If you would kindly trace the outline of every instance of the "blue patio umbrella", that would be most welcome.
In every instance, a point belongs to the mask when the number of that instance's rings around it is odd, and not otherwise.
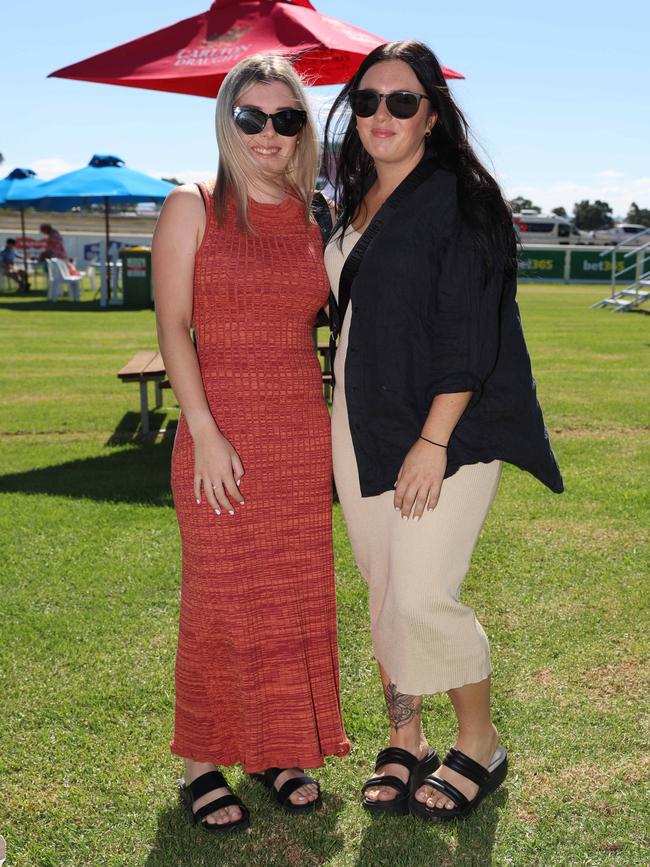
[[[24,207],[8,201],[8,196],[13,193],[22,195],[30,192],[41,184],[34,171],[28,168],[16,168],[0,182],[0,206],[18,209],[20,213],[25,284],[28,288],[27,255],[27,251],[24,212]]]
[[[86,167],[65,174],[25,191],[12,190],[6,201],[22,207],[30,206],[41,210],[62,211],[89,204],[103,204],[105,209],[105,222],[107,273],[107,296],[110,297],[110,261],[108,257],[110,238],[110,204],[120,204],[146,202],[162,202],[174,187],[174,185],[126,167],[123,160],[118,157],[109,155],[94,155]]]

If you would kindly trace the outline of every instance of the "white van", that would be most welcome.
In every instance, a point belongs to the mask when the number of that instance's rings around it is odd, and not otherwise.
[[[614,227],[607,229],[595,230],[592,234],[596,243],[605,244],[618,244],[625,241],[629,242],[630,246],[636,246],[650,242],[650,229],[640,224],[624,223],[613,226]]]
[[[576,244],[580,245],[593,243],[589,234],[579,231],[570,220],[556,215],[543,215],[534,210],[525,209],[520,212],[513,214],[513,221],[521,243],[525,246],[529,244],[558,244],[563,245]]]

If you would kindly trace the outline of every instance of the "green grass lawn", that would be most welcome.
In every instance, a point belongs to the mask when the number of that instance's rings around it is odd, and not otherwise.
[[[237,770],[229,775],[254,815],[251,832],[223,840],[190,828],[174,793],[181,763],[169,752],[173,709],[173,675],[180,577],[180,544],[169,489],[170,448],[178,411],[169,392],[157,421],[169,434],[144,444],[133,435],[139,422],[137,386],[120,384],[114,374],[137,349],[156,346],[151,311],[100,310],[89,300],[52,306],[41,297],[0,296],[2,418],[0,497],[1,579],[0,636],[0,832],[8,841],[7,867],[255,865],[387,865],[514,865],[647,865],[650,861],[648,801],[648,572],[649,388],[650,318],[589,309],[606,288],[526,285],[520,291],[521,308],[542,402],[568,490],[553,496],[531,477],[507,466],[463,592],[492,640],[495,720],[511,756],[511,770],[504,786],[462,826],[436,827],[408,818],[373,820],[359,806],[359,788],[387,734],[382,695],[370,649],[365,586],[357,574],[338,505],[335,522],[344,716],[354,751],[345,759],[330,760],[319,774],[326,796],[323,810],[317,816],[290,818],[274,810],[263,791]],[[454,741],[453,717],[445,696],[426,700],[426,734],[441,753]]]

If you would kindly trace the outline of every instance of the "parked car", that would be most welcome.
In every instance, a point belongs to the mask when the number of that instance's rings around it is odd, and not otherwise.
[[[596,230],[592,233],[594,238],[594,243],[610,245],[609,244],[615,245],[629,240],[630,247],[650,242],[650,228],[644,226],[640,224],[627,223],[623,223],[607,229]]]
[[[513,215],[513,222],[523,245],[538,244],[582,245],[596,243],[591,237],[591,233],[583,232],[575,227],[571,220],[555,215],[543,215],[534,210],[523,210]]]

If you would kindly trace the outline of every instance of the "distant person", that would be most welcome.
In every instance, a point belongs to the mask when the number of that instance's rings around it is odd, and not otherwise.
[[[530,472],[553,491],[562,491],[562,479],[544,426],[516,302],[516,247],[511,215],[497,184],[477,158],[468,140],[466,123],[449,90],[437,59],[424,43],[407,41],[381,45],[370,53],[336,99],[326,127],[327,145],[338,153],[339,222],[324,256],[335,298],[330,301],[333,329],[341,337],[336,355],[332,426],[336,485],[359,570],[368,582],[371,630],[389,717],[390,747],[379,751],[373,775],[363,786],[363,806],[372,813],[413,814],[433,822],[465,817],[505,779],[508,756],[490,716],[490,650],[485,632],[459,594],[478,537],[497,490],[504,460]],[[447,692],[459,724],[455,743],[440,765],[422,730],[422,696]]]
[[[16,283],[21,290],[29,290],[30,287],[26,277],[25,271],[16,267],[16,241],[12,238],[8,238],[5,243],[5,247],[0,253],[0,260],[3,273],[9,277],[9,279]]]
[[[176,187],[166,199],[155,231],[152,250],[159,345],[182,412],[172,457],[172,488],[182,543],[182,579],[173,752],[186,760],[181,794],[192,819],[214,833],[241,830],[249,824],[248,812],[218,768],[238,763],[267,787],[274,802],[288,813],[312,812],[321,802],[319,784],[303,770],[322,766],[326,756],[344,756],[350,749],[341,718],[332,532],[332,494],[329,414],[323,399],[321,371],[313,347],[312,327],[329,294],[320,232],[311,215],[318,164],[318,139],[305,92],[291,63],[280,57],[253,56],[242,61],[225,76],[215,108],[219,158],[217,180]],[[193,326],[197,339],[196,351],[190,335]]]
[[[39,228],[40,232],[46,235],[47,239],[45,248],[39,256],[39,261],[44,261],[51,258],[62,259],[66,259],[67,257],[62,236],[51,224],[42,224]]]

